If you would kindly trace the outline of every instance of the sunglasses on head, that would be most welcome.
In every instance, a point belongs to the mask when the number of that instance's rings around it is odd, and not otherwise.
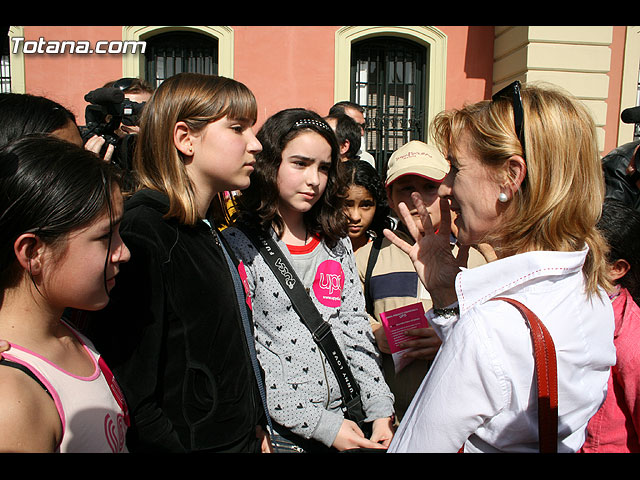
[[[524,113],[521,94],[521,82],[516,80],[502,89],[492,96],[492,102],[495,102],[501,99],[505,99],[511,101],[514,114],[514,122],[515,130],[522,147],[523,154],[525,150],[524,131]]]

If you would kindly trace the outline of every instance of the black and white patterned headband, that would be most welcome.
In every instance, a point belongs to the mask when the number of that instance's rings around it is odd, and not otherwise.
[[[308,127],[312,125],[316,126],[332,132],[333,131],[329,125],[325,122],[310,118],[306,118],[296,121],[292,128],[301,128]]]

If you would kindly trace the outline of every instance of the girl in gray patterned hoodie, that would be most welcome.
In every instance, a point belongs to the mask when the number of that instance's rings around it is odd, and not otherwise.
[[[380,367],[380,360],[371,331],[352,249],[347,233],[347,221],[342,209],[345,189],[335,134],[317,113],[303,109],[286,109],[269,118],[257,135],[264,149],[257,156],[250,187],[238,195],[235,223],[223,233],[246,270],[246,287],[250,293],[258,358],[265,374],[268,407],[274,423],[276,445],[284,437],[305,451],[344,450],[355,448],[386,448],[393,435],[393,396],[385,382]],[[372,428],[368,439],[356,423],[344,417],[340,388],[329,364],[291,304],[286,293],[248,237],[243,232],[249,227],[259,229],[274,239],[290,262],[324,320],[328,322],[360,388],[366,420]]]

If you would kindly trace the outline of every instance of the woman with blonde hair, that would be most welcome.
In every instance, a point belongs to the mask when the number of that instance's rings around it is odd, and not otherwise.
[[[121,232],[130,249],[132,260],[121,272],[121,282],[113,289],[110,306],[100,315],[112,321],[92,321],[91,337],[109,360],[130,406],[132,424],[128,437],[128,449],[133,452],[268,452],[270,445],[266,431],[267,417],[260,395],[261,373],[254,369],[250,357],[254,342],[243,328],[244,291],[239,298],[233,282],[239,280],[238,265],[219,233],[212,213],[223,191],[247,188],[255,156],[262,148],[252,130],[257,114],[256,98],[243,84],[227,78],[195,74],[179,74],[164,81],[154,92],[143,113],[133,167],[138,180],[137,190],[125,203]]]
[[[604,401],[609,369],[616,362],[613,344],[613,313],[605,291],[609,284],[606,274],[606,244],[596,227],[605,195],[594,125],[588,110],[577,100],[553,87],[522,86],[516,81],[487,101],[439,114],[432,125],[434,138],[452,166],[439,191],[444,227],[454,211],[459,241],[463,246],[457,259],[450,253],[448,228],[434,232],[423,204],[420,208],[425,232],[411,231],[416,243],[412,247],[389,232],[384,233],[409,255],[435,306],[426,314],[429,321],[444,342],[397,432],[388,451],[473,452],[526,452],[543,451],[576,452],[583,444],[588,420]],[[483,242],[492,246],[499,259],[474,269],[461,269],[469,246]],[[551,338],[548,375],[543,365],[534,361],[534,345],[545,330]],[[549,382],[536,383],[536,374]]]

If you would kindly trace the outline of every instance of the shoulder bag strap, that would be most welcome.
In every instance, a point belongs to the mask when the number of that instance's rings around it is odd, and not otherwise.
[[[45,392],[53,398],[52,394],[45,385],[36,375],[30,368],[22,364],[17,362],[11,361],[3,357],[0,361],[0,365],[3,365],[17,369],[22,371],[30,377],[35,381],[43,388]]]
[[[373,240],[372,245],[368,259],[364,282],[364,292],[367,312],[372,316],[374,316],[374,310],[373,299],[371,298],[370,287],[370,281],[373,269],[376,263],[378,255],[380,251],[383,237],[378,237]]]
[[[259,232],[242,229],[260,253],[291,300],[293,306],[302,321],[310,331],[314,340],[322,350],[330,365],[340,386],[346,417],[361,426],[365,419],[358,385],[350,370],[347,362],[331,330],[330,324],[324,320],[311,300],[294,270],[276,243],[271,237]]]
[[[547,329],[537,316],[523,304],[510,298],[498,297],[493,300],[503,300],[518,308],[525,318],[531,333],[533,344],[538,393],[538,416],[540,453],[557,453],[558,421],[558,401],[556,356],[554,343]]]
[[[266,422],[273,437],[273,427],[270,414],[268,409],[266,393],[264,386],[264,379],[263,379],[255,348],[255,342],[251,326],[250,314],[249,314],[241,278],[237,270],[237,267],[231,258],[224,237],[216,232],[215,234],[219,238],[221,247],[228,265],[232,277],[239,310],[240,310],[244,332],[247,343],[252,366],[266,417]]]

